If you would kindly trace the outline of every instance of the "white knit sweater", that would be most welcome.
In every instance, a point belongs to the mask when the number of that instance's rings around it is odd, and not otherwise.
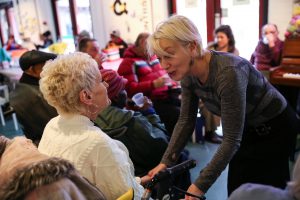
[[[135,178],[133,165],[129,157],[126,147],[120,142],[112,139],[108,136],[100,129],[94,126],[92,122],[86,117],[81,115],[59,115],[51,120],[46,126],[41,140],[39,144],[38,150],[42,153],[52,156],[63,158],[71,161],[79,172],[91,182],[97,186],[105,195],[107,199],[115,199],[125,193],[130,188],[134,188],[135,199],[141,199],[144,189],[139,183],[139,179]]]

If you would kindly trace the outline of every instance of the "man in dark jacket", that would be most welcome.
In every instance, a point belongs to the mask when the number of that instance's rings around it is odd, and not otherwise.
[[[12,91],[10,95],[10,103],[16,112],[18,119],[22,126],[23,131],[25,136],[33,141],[37,144],[41,138],[44,128],[50,119],[58,115],[54,107],[50,106],[45,100],[42,95],[39,89],[39,84],[40,74],[44,65],[46,61],[57,58],[56,54],[42,52],[40,51],[33,50],[25,53],[20,57],[19,63],[23,73],[18,84],[16,86],[15,90]]]

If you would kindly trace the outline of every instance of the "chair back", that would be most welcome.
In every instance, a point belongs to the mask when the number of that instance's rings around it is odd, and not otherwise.
[[[130,188],[129,190],[117,199],[118,200],[133,200],[134,198],[134,192],[133,188]]]
[[[9,102],[9,95],[8,86],[6,85],[0,85],[0,104],[1,106]]]
[[[14,125],[15,130],[18,130],[19,128],[19,127],[15,111],[14,110],[9,104],[9,90],[7,85],[0,85],[0,119],[2,126],[5,126],[5,119],[4,119],[6,115],[12,115],[12,117]]]

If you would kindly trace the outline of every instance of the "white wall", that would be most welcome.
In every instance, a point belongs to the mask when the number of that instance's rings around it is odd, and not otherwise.
[[[117,15],[114,13],[112,8],[114,1],[112,0],[98,1],[100,0],[90,0],[93,29],[94,33],[94,37],[99,41],[100,47],[104,47],[110,38],[110,33],[115,29],[119,30],[123,39],[128,43],[133,43],[140,32],[153,32],[155,25],[160,21],[167,18],[167,1],[151,0],[122,0],[121,2],[126,4],[126,9],[128,12],[127,14]],[[116,6],[117,10],[119,11],[123,10],[123,6]]]
[[[268,16],[268,23],[273,23],[277,25],[279,30],[279,36],[283,41],[284,39],[284,34],[291,18],[292,18],[293,2],[295,0],[269,0],[269,6],[268,11],[269,9]]]
[[[153,21],[153,32],[158,24],[162,21],[168,18],[169,17],[168,12],[168,8],[167,1],[159,0],[150,0],[152,1],[152,5]],[[161,9],[156,9],[159,8]]]
[[[206,10],[206,0],[195,0],[191,1],[183,0],[177,0],[176,3],[177,10],[177,14],[186,16],[187,17],[195,24],[202,38],[203,47],[205,48],[207,45],[207,37]]]
[[[90,0],[90,6],[94,36],[99,42],[101,47],[104,47],[109,39],[109,33],[114,29],[119,29],[125,40],[130,43],[134,41],[139,32],[145,31],[152,32],[158,23],[168,17],[168,9],[167,0],[123,0],[120,2],[126,2],[126,6],[128,11],[128,15],[119,16],[115,16],[112,11],[113,0]],[[33,41],[39,40],[39,34],[46,30],[48,28],[54,35],[54,22],[51,10],[50,1],[40,0],[18,0],[20,7],[14,6],[14,11],[17,22],[18,29],[21,31],[27,32],[31,37]],[[197,0],[191,1],[181,0],[177,0],[177,6],[178,14],[184,14],[193,20],[198,28],[202,37],[204,46],[206,45],[206,8],[203,6],[206,0]],[[269,0],[269,9],[268,22],[277,24],[280,32],[280,38],[284,40],[284,34],[292,15],[292,10],[293,0]],[[241,29],[242,25],[246,27],[248,22],[245,17],[249,14],[245,13],[233,18],[241,26],[233,25],[235,36],[237,37],[237,47],[243,52],[238,37],[241,35],[235,31],[237,29]],[[186,7],[186,2],[196,2],[198,6],[197,9]],[[148,20],[149,25],[147,29],[143,25],[143,21]],[[244,35],[247,35],[247,28],[243,28]],[[256,40],[258,40],[258,34],[252,32],[252,34],[256,35]],[[43,25],[43,21],[47,22],[47,27]],[[17,5],[15,0],[13,5]],[[34,8],[36,4],[37,9]],[[228,0],[232,2],[234,0]]]
[[[244,4],[237,4],[233,3],[233,0],[221,0],[221,5],[222,9],[227,9],[227,16],[224,12],[221,22],[223,24],[230,25],[233,32],[236,44],[235,45],[238,50],[239,50],[240,56],[250,60],[251,55],[256,47],[258,39],[259,15],[259,4],[258,0],[250,0]]]
[[[100,47],[102,47],[103,48],[106,44],[108,35],[107,24],[110,22],[103,19],[105,19],[104,14],[104,8],[102,4],[102,1],[94,0],[90,0],[90,7],[92,23],[93,30],[93,34],[94,38],[98,40]]]
[[[45,31],[50,30],[55,40],[54,23],[50,1],[28,0],[18,0],[18,5],[16,0],[13,1],[14,7],[14,15],[17,22],[17,26],[20,33],[24,33],[25,35],[30,37],[32,41],[37,43],[41,40],[40,39],[39,35]],[[47,22],[47,25],[44,25],[43,22]]]
[[[232,0],[221,0],[222,8],[228,8],[228,16],[222,17],[222,24],[226,24],[230,25],[233,31],[235,38],[236,42],[236,46],[240,52],[240,56],[241,56],[249,60],[251,55],[254,51],[256,46],[259,39],[259,34],[258,30],[259,24],[259,5],[258,0],[249,0],[247,4],[241,5],[235,5]],[[273,23],[277,25],[280,33],[279,37],[284,41],[284,34],[292,15],[293,0],[269,0],[268,15],[268,23]]]
[[[98,1],[100,0],[91,0],[91,9],[95,38],[100,41],[101,46],[105,45],[109,37],[109,32],[114,28],[119,28],[125,31],[121,34],[130,42],[133,42],[136,36],[141,29],[134,21],[131,21],[130,17],[127,18],[131,26],[133,25],[135,30],[127,31],[122,22],[115,22],[106,16],[107,12],[111,12],[112,0]],[[245,37],[250,34],[247,26],[252,27],[259,27],[253,24],[249,24],[248,17],[258,21],[258,16],[250,12],[244,11],[245,6],[241,5],[236,7],[231,11],[233,12],[243,10],[243,11],[236,14],[230,14],[235,21],[232,25],[234,30],[235,35],[237,38],[237,44],[242,54],[248,57],[249,53],[253,47],[248,45],[246,47],[245,54],[242,46],[244,46],[243,42],[239,42]],[[292,10],[293,0],[269,0],[269,7],[268,22],[277,24],[280,32],[280,38],[284,39],[283,35],[287,27],[292,15]],[[196,2],[197,8],[192,8],[186,7],[186,0],[177,0],[177,13],[185,15],[194,21],[199,30],[202,37],[204,46],[207,44],[206,27],[206,0],[196,0],[191,2]],[[152,25],[154,29],[158,23],[168,17],[167,0],[145,0],[148,2],[152,2],[151,13],[153,13],[152,20]],[[129,16],[133,14],[132,4],[136,5],[135,0],[124,0],[121,2],[126,2],[129,13],[128,14]],[[250,31],[252,40],[258,41],[258,29]],[[255,3],[259,0],[249,0],[251,7],[256,6]],[[233,0],[222,0],[223,3],[227,1],[232,4]],[[225,19],[224,23],[226,23]]]
[[[35,0],[37,7],[37,8],[41,8],[36,10],[38,10],[40,27],[41,33],[46,32],[44,31],[50,30],[52,34],[52,38],[53,38],[55,42],[56,38],[57,40],[55,32],[54,18],[52,12],[51,4],[50,1],[45,1]],[[46,22],[46,25],[42,24],[45,22]]]

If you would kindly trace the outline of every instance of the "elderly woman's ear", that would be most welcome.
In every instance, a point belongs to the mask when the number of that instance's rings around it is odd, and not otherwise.
[[[81,90],[79,95],[80,99],[81,102],[88,105],[92,104],[92,98],[90,92],[89,92],[85,90]]]
[[[0,158],[2,156],[3,152],[4,152],[7,145],[10,140],[4,136],[0,136]]]

